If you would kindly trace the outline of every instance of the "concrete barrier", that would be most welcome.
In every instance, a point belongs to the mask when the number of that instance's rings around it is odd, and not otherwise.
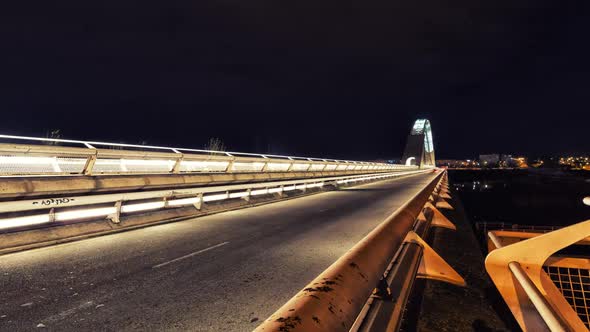
[[[0,234],[0,253],[4,253],[44,246],[142,227],[163,222],[168,222],[236,209],[254,206],[316,193],[361,182],[422,173],[426,171],[416,171],[405,173],[375,174],[371,176],[337,177],[322,178],[318,180],[311,179],[252,184],[193,188],[182,191],[170,191],[136,192],[123,194],[91,195],[72,198],[69,207],[52,209],[48,222],[21,229],[20,228],[4,230]],[[121,212],[122,201],[140,206],[147,199],[151,199],[148,204],[163,202],[162,208],[143,212],[120,213],[115,216],[108,215],[89,217],[82,217],[78,220],[62,221],[55,217],[61,213],[56,211],[80,211],[80,209],[96,209],[97,206],[115,209],[112,205],[118,206]],[[23,212],[32,217],[31,213],[40,213],[36,216],[47,216],[47,207],[40,205],[38,200],[22,200],[11,202],[0,202],[0,208],[10,212],[13,217]],[[254,191],[258,191],[271,183],[282,191],[263,190],[266,194],[251,196],[230,197],[229,190],[254,188],[250,193],[254,195]],[[198,206],[193,203],[183,203],[183,205],[167,206],[165,202],[174,203],[166,200],[174,194],[181,195],[176,201],[200,199]],[[228,196],[224,199],[204,203],[204,192],[216,195],[221,191]],[[10,220],[0,218],[0,227],[3,221]],[[287,191],[287,185],[294,189]]]
[[[126,192],[140,190],[153,190],[167,188],[184,188],[198,186],[207,186],[272,181],[303,179],[351,175],[374,174],[376,171],[331,171],[327,172],[285,172],[263,173],[230,173],[186,174],[123,175],[85,176],[43,177],[26,177],[0,178],[0,198],[18,198],[79,194]]]
[[[260,325],[255,331],[349,331],[369,297],[378,284],[396,252],[404,242],[408,233],[419,216],[429,198],[437,188],[441,186],[439,182],[447,173],[441,172],[435,179],[414,197],[391,215],[382,223],[351,249]]]
[[[192,207],[184,207],[131,215],[121,217],[120,223],[114,223],[107,219],[91,220],[82,221],[70,224],[60,224],[50,227],[0,234],[0,255],[3,254],[69,242],[99,236],[165,223],[175,222],[197,217],[239,209],[257,206],[274,202],[316,194],[325,190],[319,188],[314,190],[312,189],[306,192],[296,192],[284,194],[281,198],[275,194],[271,194],[265,197],[255,198],[249,201],[241,199],[234,199],[229,202],[216,202],[212,204],[206,204],[199,210]]]

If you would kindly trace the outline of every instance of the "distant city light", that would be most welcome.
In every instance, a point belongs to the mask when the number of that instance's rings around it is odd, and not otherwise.
[[[523,156],[514,156],[507,154],[486,154],[479,155],[479,159],[446,159],[448,160],[440,159],[436,161],[439,166],[445,166],[449,168],[467,168],[476,169],[480,168],[493,169],[514,169],[518,168],[523,169],[531,167],[534,168],[559,168],[567,170],[577,170],[590,171],[590,156],[586,155],[578,156],[560,156],[533,158],[530,159]]]

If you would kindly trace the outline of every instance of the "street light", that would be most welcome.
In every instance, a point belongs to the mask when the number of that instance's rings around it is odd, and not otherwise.
[[[590,195],[589,197],[585,197],[583,200],[583,203],[586,205],[590,206]]]

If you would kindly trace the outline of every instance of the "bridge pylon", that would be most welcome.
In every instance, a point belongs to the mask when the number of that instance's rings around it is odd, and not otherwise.
[[[409,166],[414,165],[418,166],[421,168],[436,166],[432,131],[430,121],[426,119],[417,119],[415,122],[409,135],[408,136],[404,152],[401,163]]]

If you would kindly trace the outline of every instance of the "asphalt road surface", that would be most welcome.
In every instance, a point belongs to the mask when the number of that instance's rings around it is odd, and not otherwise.
[[[280,202],[121,233],[40,249],[0,256],[0,331],[55,330],[92,330],[113,331],[138,330],[250,331],[366,235],[377,225],[423,187],[434,175],[429,173],[358,186]]]

